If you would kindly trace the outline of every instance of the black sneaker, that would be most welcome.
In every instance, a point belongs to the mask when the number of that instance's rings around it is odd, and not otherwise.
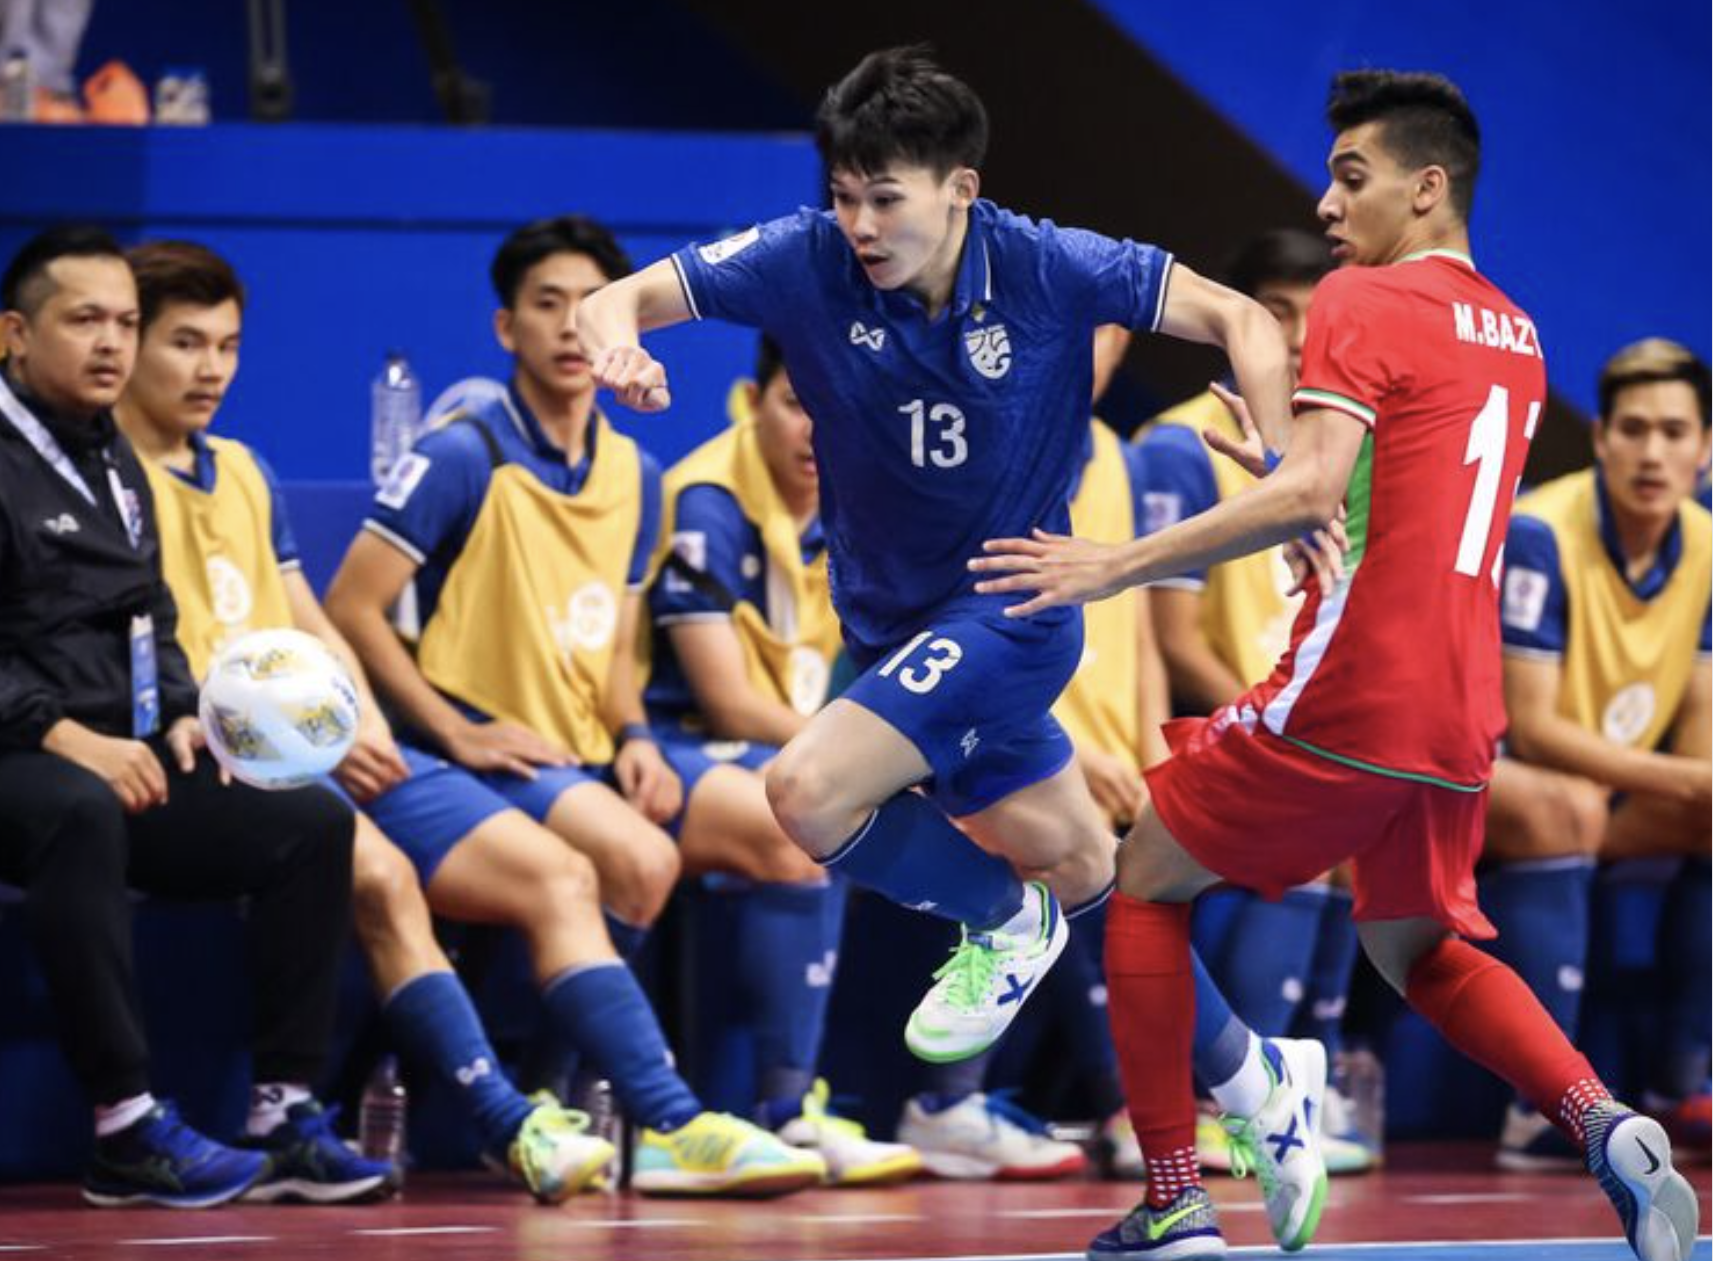
[[[331,1125],[338,1109],[326,1110],[312,1100],[291,1105],[286,1119],[265,1137],[245,1139],[245,1144],[272,1157],[272,1169],[268,1176],[246,1191],[245,1200],[262,1202],[295,1201],[323,1204],[345,1203],[384,1198],[398,1190],[400,1173],[392,1163],[365,1158],[338,1138]]]
[[[176,1208],[202,1208],[226,1203],[243,1194],[269,1171],[270,1162],[266,1153],[225,1147],[184,1124],[171,1102],[161,1102],[125,1130],[97,1139],[91,1164],[84,1177],[83,1200],[100,1208],[150,1204]]]

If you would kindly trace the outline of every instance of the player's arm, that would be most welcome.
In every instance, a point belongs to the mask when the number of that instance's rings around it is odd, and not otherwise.
[[[1138,711],[1141,764],[1147,768],[1165,760],[1170,755],[1161,728],[1170,717],[1170,687],[1167,670],[1156,633],[1152,607],[1160,592],[1140,589],[1135,593],[1138,606],[1136,614],[1138,677]]]
[[[984,545],[984,556],[970,560],[970,569],[990,576],[975,585],[981,593],[1035,592],[1031,598],[1005,609],[1008,616],[1025,616],[1052,607],[1106,598],[1126,588],[1178,575],[1263,549],[1328,526],[1340,505],[1368,429],[1347,413],[1319,407],[1304,412],[1295,419],[1293,443],[1274,473],[1254,486],[1172,526],[1126,543],[1110,545],[1038,531],[1029,539],[988,540]]]
[[[685,673],[699,711],[714,737],[783,746],[800,731],[807,721],[800,713],[761,691],[751,684],[739,636],[729,619],[678,621],[665,627],[673,649]]]
[[[649,730],[638,678],[636,654],[644,600],[641,590],[629,590],[622,601],[615,650],[601,701],[601,718],[615,738],[614,774],[625,797],[650,821],[662,824],[678,813],[682,803],[682,784],[663,757]]]
[[[359,657],[371,681],[412,727],[428,735],[449,758],[473,770],[504,770],[533,779],[535,766],[565,764],[565,754],[531,731],[508,723],[479,723],[469,720],[428,682],[390,624],[388,612],[418,570],[417,561],[367,529],[355,538],[328,590],[325,611]]]
[[[580,303],[576,315],[577,332],[585,354],[589,356],[597,385],[611,390],[621,404],[641,411],[662,411],[671,401],[664,368],[639,345],[641,333],[687,321],[693,316],[674,264],[668,258],[601,288]]]
[[[1205,593],[1187,588],[1160,586],[1149,590],[1155,631],[1174,695],[1198,712],[1209,713],[1236,698],[1244,689],[1242,683],[1210,646],[1200,624]]]
[[[1553,660],[1507,653],[1502,665],[1510,747],[1522,760],[1579,775],[1622,792],[1656,794],[1671,800],[1708,801],[1710,773],[1706,758],[1637,749],[1611,741],[1558,712],[1562,664]],[[1699,697],[1687,700],[1681,723],[1689,740],[1697,723],[1705,748],[1707,665],[1698,664],[1692,683],[1699,687]]]
[[[317,638],[346,665],[360,697],[360,716],[355,743],[335,771],[336,776],[358,802],[372,800],[409,775],[356,651],[328,618],[300,569],[283,570],[281,576],[294,627]]]
[[[1276,451],[1287,451],[1292,427],[1290,407],[1291,385],[1288,354],[1277,320],[1253,299],[1202,277],[1181,263],[1174,263],[1167,281],[1167,291],[1159,329],[1177,338],[1222,347],[1231,363],[1241,394],[1268,447]]]

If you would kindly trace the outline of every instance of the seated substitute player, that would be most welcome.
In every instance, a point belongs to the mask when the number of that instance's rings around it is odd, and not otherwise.
[[[245,292],[231,265],[210,250],[188,242],[151,242],[128,253],[139,289],[140,333],[137,368],[114,412],[145,463],[161,529],[162,570],[179,610],[178,632],[194,677],[201,677],[223,644],[251,630],[290,625],[322,639],[349,667],[364,701],[357,742],[334,776],[341,789],[357,800],[370,801],[409,774],[354,654],[325,617],[302,572],[283,500],[266,465],[245,444],[207,434],[237,373]],[[588,1119],[551,1103],[531,1103],[505,1078],[467,994],[434,936],[429,907],[409,859],[359,810],[353,862],[353,918],[385,1013],[404,1049],[437,1070],[467,1103],[485,1148],[505,1161],[538,1199],[556,1203],[586,1185],[614,1155],[609,1142],[585,1132]],[[536,872],[518,924],[539,950],[545,969],[580,956],[575,945],[548,944],[572,935],[598,915],[592,870],[572,856],[554,853]],[[441,905],[456,910],[456,886],[450,880],[439,885]]]
[[[1366,70],[1337,76],[1327,112],[1335,134],[1320,213],[1344,267],[1316,289],[1283,463],[1257,486],[1177,526],[1118,548],[1046,534],[989,542],[976,570],[1011,574],[980,583],[987,592],[1037,592],[1007,611],[1020,618],[1252,552],[1328,522],[1344,501],[1351,545],[1341,579],[1308,595],[1287,653],[1269,679],[1209,719],[1192,719],[1168,732],[1175,757],[1148,773],[1153,803],[1121,852],[1106,953],[1116,1041],[1150,1186],[1138,1208],[1091,1244],[1091,1257],[1221,1258],[1227,1250],[1193,1159],[1194,1109],[1190,1088],[1190,902],[1220,879],[1274,893],[1350,858],[1362,946],[1383,976],[1452,1043],[1515,1086],[1575,1137],[1642,1261],[1681,1261],[1693,1245],[1698,1207],[1659,1123],[1619,1106],[1513,970],[1460,938],[1494,935],[1473,896],[1488,777],[1502,714],[1497,583],[1510,500],[1545,399],[1545,373],[1532,321],[1472,265],[1467,226],[1479,156],[1478,128],[1463,94],[1441,76]],[[1325,1182],[1272,1223],[1282,1245],[1297,1249],[1313,1237]],[[1251,1124],[1233,1126],[1240,1145],[1289,1147],[1296,1135]]]
[[[645,701],[662,752],[684,785],[684,808],[675,822],[685,873],[736,876],[737,939],[717,982],[740,990],[755,1031],[759,1120],[794,1145],[819,1151],[835,1185],[868,1185],[911,1177],[923,1167],[920,1156],[906,1144],[870,1141],[855,1122],[827,1112],[827,1088],[815,1075],[843,922],[843,885],[802,853],[782,832],[768,807],[760,771],[825,702],[832,667],[840,648],[839,626],[828,597],[825,541],[820,527],[818,475],[810,442],[811,425],[776,345],[763,338],[753,379],[733,387],[732,426],[688,455],[665,475],[664,516],[671,549],[650,592],[654,652]]]
[[[495,255],[496,333],[516,363],[510,388],[446,419],[399,462],[329,589],[326,610],[361,658],[371,680],[404,718],[409,777],[366,805],[378,826],[414,861],[432,907],[451,918],[533,926],[548,887],[576,894],[554,909],[553,932],[530,938],[550,1027],[611,1083],[625,1112],[645,1127],[632,1182],[641,1191],[680,1194],[785,1192],[820,1181],[825,1163],[742,1120],[706,1111],[674,1070],[657,1021],[634,977],[613,950],[658,914],[677,872],[677,853],[656,823],[677,812],[680,787],[652,741],[634,683],[634,653],[643,579],[655,536],[659,481],[653,462],[594,409],[593,384],[571,320],[586,295],[629,267],[615,239],[591,219],[568,216],[524,225],[508,236]],[[386,612],[414,579],[422,631],[415,658],[392,629]],[[592,864],[613,938],[590,902]]]
[[[1692,352],[1674,342],[1651,338],[1618,351],[1600,373],[1593,468],[1549,482],[1520,500],[1508,534],[1502,615],[1509,756],[1497,764],[1480,893],[1501,936],[1494,950],[1526,979],[1568,1035],[1574,1036],[1589,934],[1592,861],[1665,856],[1684,858],[1672,898],[1700,914],[1667,917],[1682,939],[1661,942],[1674,990],[1691,992],[1687,1037],[1662,1026],[1652,1108],[1705,1108],[1709,810],[1709,596],[1713,555],[1708,512],[1692,500],[1697,478],[1709,455],[1708,368]],[[1520,1103],[1508,1111],[1497,1160],[1504,1168],[1558,1168],[1572,1155],[1539,1113]],[[1668,1004],[1683,1006],[1682,992],[1668,995]]]
[[[1323,1042],[1331,1059],[1339,1046],[1342,1015],[1358,946],[1343,872],[1289,890],[1276,902],[1230,887],[1197,908],[1194,936],[1198,952],[1243,1018],[1257,1030],[1276,1034],[1296,1027]],[[1236,699],[1248,686],[1265,678],[1288,642],[1291,623],[1301,602],[1282,549],[1274,548],[1156,584],[1150,593],[1156,631],[1178,711],[1202,716]],[[1216,455],[1201,436],[1207,430],[1241,442],[1240,430],[1217,385],[1160,415],[1143,433],[1144,525],[1148,532],[1167,527],[1253,485],[1255,479],[1236,462]],[[1288,349],[1293,380],[1299,372],[1307,315],[1315,284],[1335,267],[1328,243],[1316,234],[1290,228],[1267,231],[1240,245],[1227,269],[1227,284],[1259,301],[1278,321]],[[1353,1134],[1348,1104],[1336,1087],[1326,1090],[1322,1151],[1330,1173],[1360,1172],[1374,1166],[1378,1154]],[[1229,1169],[1229,1149],[1216,1115],[1204,1112],[1198,1122],[1197,1151],[1204,1168]]]
[[[95,1143],[82,1194],[90,1204],[204,1207],[249,1195],[333,1202],[371,1197],[393,1184],[392,1166],[356,1157],[334,1138],[308,1088],[321,1074],[334,1016],[335,982],[350,894],[352,820],[348,808],[320,788],[278,795],[226,783],[203,748],[195,682],[175,636],[175,604],[160,574],[161,545],[146,475],[110,413],[136,362],[138,302],[132,274],[118,245],[103,231],[68,226],[35,236],[16,253],[0,282],[5,365],[0,377],[0,808],[0,879],[23,888],[25,930],[44,974],[70,1068],[95,1109]],[[265,1150],[227,1148],[198,1134],[149,1091],[149,1056],[134,982],[129,886],[173,900],[248,899],[245,933],[254,991],[253,1089],[245,1143]]]
[[[658,411],[671,401],[664,369],[637,343],[641,332],[701,317],[759,326],[782,346],[799,393],[812,416],[835,607],[860,678],[789,741],[767,774],[768,799],[787,834],[816,860],[901,904],[962,923],[963,939],[906,1026],[907,1045],[929,1062],[972,1058],[994,1043],[1068,940],[1065,918],[1097,906],[1109,894],[1114,844],[1050,709],[1082,656],[1081,617],[1069,611],[1019,624],[999,617],[1000,601],[974,593],[962,559],[992,532],[1068,526],[1068,494],[1086,443],[1095,327],[1114,322],[1224,346],[1269,433],[1288,424],[1286,360],[1275,322],[1257,305],[1199,277],[1157,248],[1029,220],[978,198],[987,119],[976,94],[913,48],[872,53],[826,94],[817,117],[817,142],[831,182],[832,211],[803,210],[711,245],[688,248],[597,294],[581,308],[578,329],[600,380],[628,404]]]

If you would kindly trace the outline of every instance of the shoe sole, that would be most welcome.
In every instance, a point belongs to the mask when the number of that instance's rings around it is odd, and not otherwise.
[[[1085,1252],[1085,1261],[1215,1261],[1228,1255],[1227,1245],[1221,1236],[1203,1236],[1191,1237],[1147,1249],[1097,1250],[1092,1247]]]
[[[631,1188],[642,1195],[668,1198],[765,1198],[784,1195],[822,1184],[823,1170],[810,1168],[760,1172],[754,1175],[734,1177],[726,1174],[638,1174],[633,1176]]]
[[[1698,1203],[1691,1185],[1672,1167],[1670,1142],[1663,1127],[1650,1118],[1637,1114],[1618,1123],[1605,1138],[1608,1165],[1634,1199],[1636,1211],[1633,1247],[1641,1261],[1687,1261],[1694,1243],[1698,1220]]]
[[[1047,959],[1025,997],[1015,1005],[1002,1024],[980,1043],[947,1046],[944,1039],[935,1037],[919,1025],[917,1011],[912,1011],[904,1033],[905,1046],[916,1058],[932,1064],[954,1063],[972,1058],[989,1050],[1004,1034],[1041,981],[1053,967],[1069,941],[1069,926],[1061,908],[1056,908],[1054,930],[1046,951]]]
[[[241,1198],[248,1203],[303,1203],[319,1205],[357,1203],[388,1198],[398,1190],[396,1182],[384,1174],[342,1183],[332,1184],[303,1179],[285,1179],[257,1184],[243,1193]]]
[[[1045,1181],[1071,1176],[1086,1168],[1087,1158],[1079,1152],[1051,1164],[1027,1166],[1009,1165],[958,1153],[922,1151],[923,1168],[933,1177],[946,1180],[975,1181]]]
[[[925,1171],[925,1164],[919,1155],[911,1153],[864,1165],[829,1173],[827,1185],[835,1187],[870,1187],[899,1183],[913,1179]]]
[[[194,1210],[217,1207],[237,1200],[251,1190],[267,1170],[264,1165],[254,1176],[236,1184],[197,1196],[186,1196],[143,1191],[116,1193],[99,1191],[87,1186],[82,1188],[82,1197],[86,1204],[100,1208],[114,1208],[152,1206],[165,1208]]]

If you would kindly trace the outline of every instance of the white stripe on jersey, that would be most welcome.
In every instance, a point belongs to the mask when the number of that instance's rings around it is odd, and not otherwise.
[[[1293,660],[1292,674],[1285,687],[1280,690],[1265,707],[1262,717],[1267,728],[1276,735],[1283,736],[1293,708],[1312,679],[1324,657],[1333,635],[1341,622],[1354,576],[1354,571],[1340,579],[1330,596],[1325,597],[1317,607],[1314,626],[1299,646]]]

